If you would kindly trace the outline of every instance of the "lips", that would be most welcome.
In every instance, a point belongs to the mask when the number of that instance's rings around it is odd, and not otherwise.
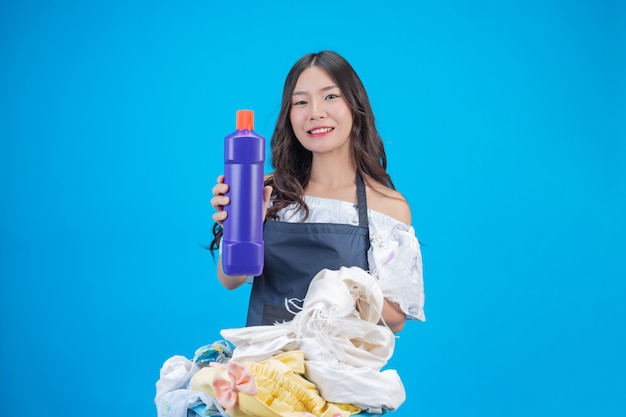
[[[311,134],[312,135],[317,135],[327,133],[335,129],[331,127],[320,127],[308,131],[307,133]]]

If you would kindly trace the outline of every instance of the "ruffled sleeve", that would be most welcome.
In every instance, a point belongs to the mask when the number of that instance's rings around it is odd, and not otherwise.
[[[370,212],[370,231],[371,247],[368,253],[369,271],[378,281],[382,289],[384,298],[399,305],[409,320],[425,320],[424,309],[424,293],[422,269],[422,257],[419,243],[413,227],[381,214],[374,212]]]

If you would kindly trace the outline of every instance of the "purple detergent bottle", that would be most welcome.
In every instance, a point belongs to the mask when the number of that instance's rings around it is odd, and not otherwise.
[[[224,208],[228,215],[223,224],[222,259],[222,267],[225,274],[230,275],[240,275],[257,276],[262,273],[264,262],[263,221],[264,167],[265,157],[265,138],[254,131],[254,112],[250,110],[238,110],[236,116],[236,131],[226,136],[224,140],[224,182],[229,185],[229,190],[226,194],[230,199],[230,203]]]

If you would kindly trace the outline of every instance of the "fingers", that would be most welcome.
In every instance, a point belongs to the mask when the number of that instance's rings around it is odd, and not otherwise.
[[[229,197],[222,194],[223,193],[217,193],[219,194],[214,194],[214,196],[211,200],[211,204],[212,206],[216,211],[220,211],[224,210],[224,206],[228,205],[230,203],[230,199]]]
[[[268,203],[270,199],[273,190],[272,186],[265,186],[264,189],[264,195],[263,214],[263,218],[264,220],[266,216]]]
[[[212,189],[213,196],[210,201],[212,206],[216,211],[212,216],[213,220],[218,224],[222,224],[226,218],[228,213],[223,208],[230,203],[230,198],[224,195],[229,190],[229,186],[224,183],[224,176],[220,175],[217,179],[217,184]],[[272,186],[264,186],[264,205],[263,209],[264,217],[267,210],[267,206],[273,190]]]
[[[221,225],[225,220],[227,216],[227,212],[222,210],[223,211],[219,211],[213,214],[212,217],[215,223],[217,223]]]
[[[229,189],[228,185],[224,183],[224,176],[220,175],[217,179],[217,184],[212,188],[212,192],[213,196],[211,199],[211,203],[212,207],[216,210],[212,217],[215,222],[219,224],[223,223],[227,216],[227,212],[223,208],[230,203],[230,198],[224,195]]]
[[[215,195],[211,200],[211,204],[215,210],[220,211],[224,209],[224,206],[228,205],[230,202],[230,198],[227,196],[225,196],[220,193],[220,194]]]
[[[266,206],[269,201],[273,190],[273,187],[271,186],[265,186],[264,189],[264,202]]]
[[[224,177],[225,176],[221,175],[217,178],[217,183],[212,189],[212,194],[215,196],[219,196],[224,194],[229,191],[227,190],[229,189],[228,185],[224,183]]]

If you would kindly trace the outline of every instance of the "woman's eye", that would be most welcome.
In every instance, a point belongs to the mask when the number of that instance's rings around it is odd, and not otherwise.
[[[330,94],[326,96],[326,98],[327,100],[332,99],[334,99],[340,97],[336,94]]]
[[[306,101],[302,100],[295,102],[291,105],[296,106],[307,104],[306,103]]]

